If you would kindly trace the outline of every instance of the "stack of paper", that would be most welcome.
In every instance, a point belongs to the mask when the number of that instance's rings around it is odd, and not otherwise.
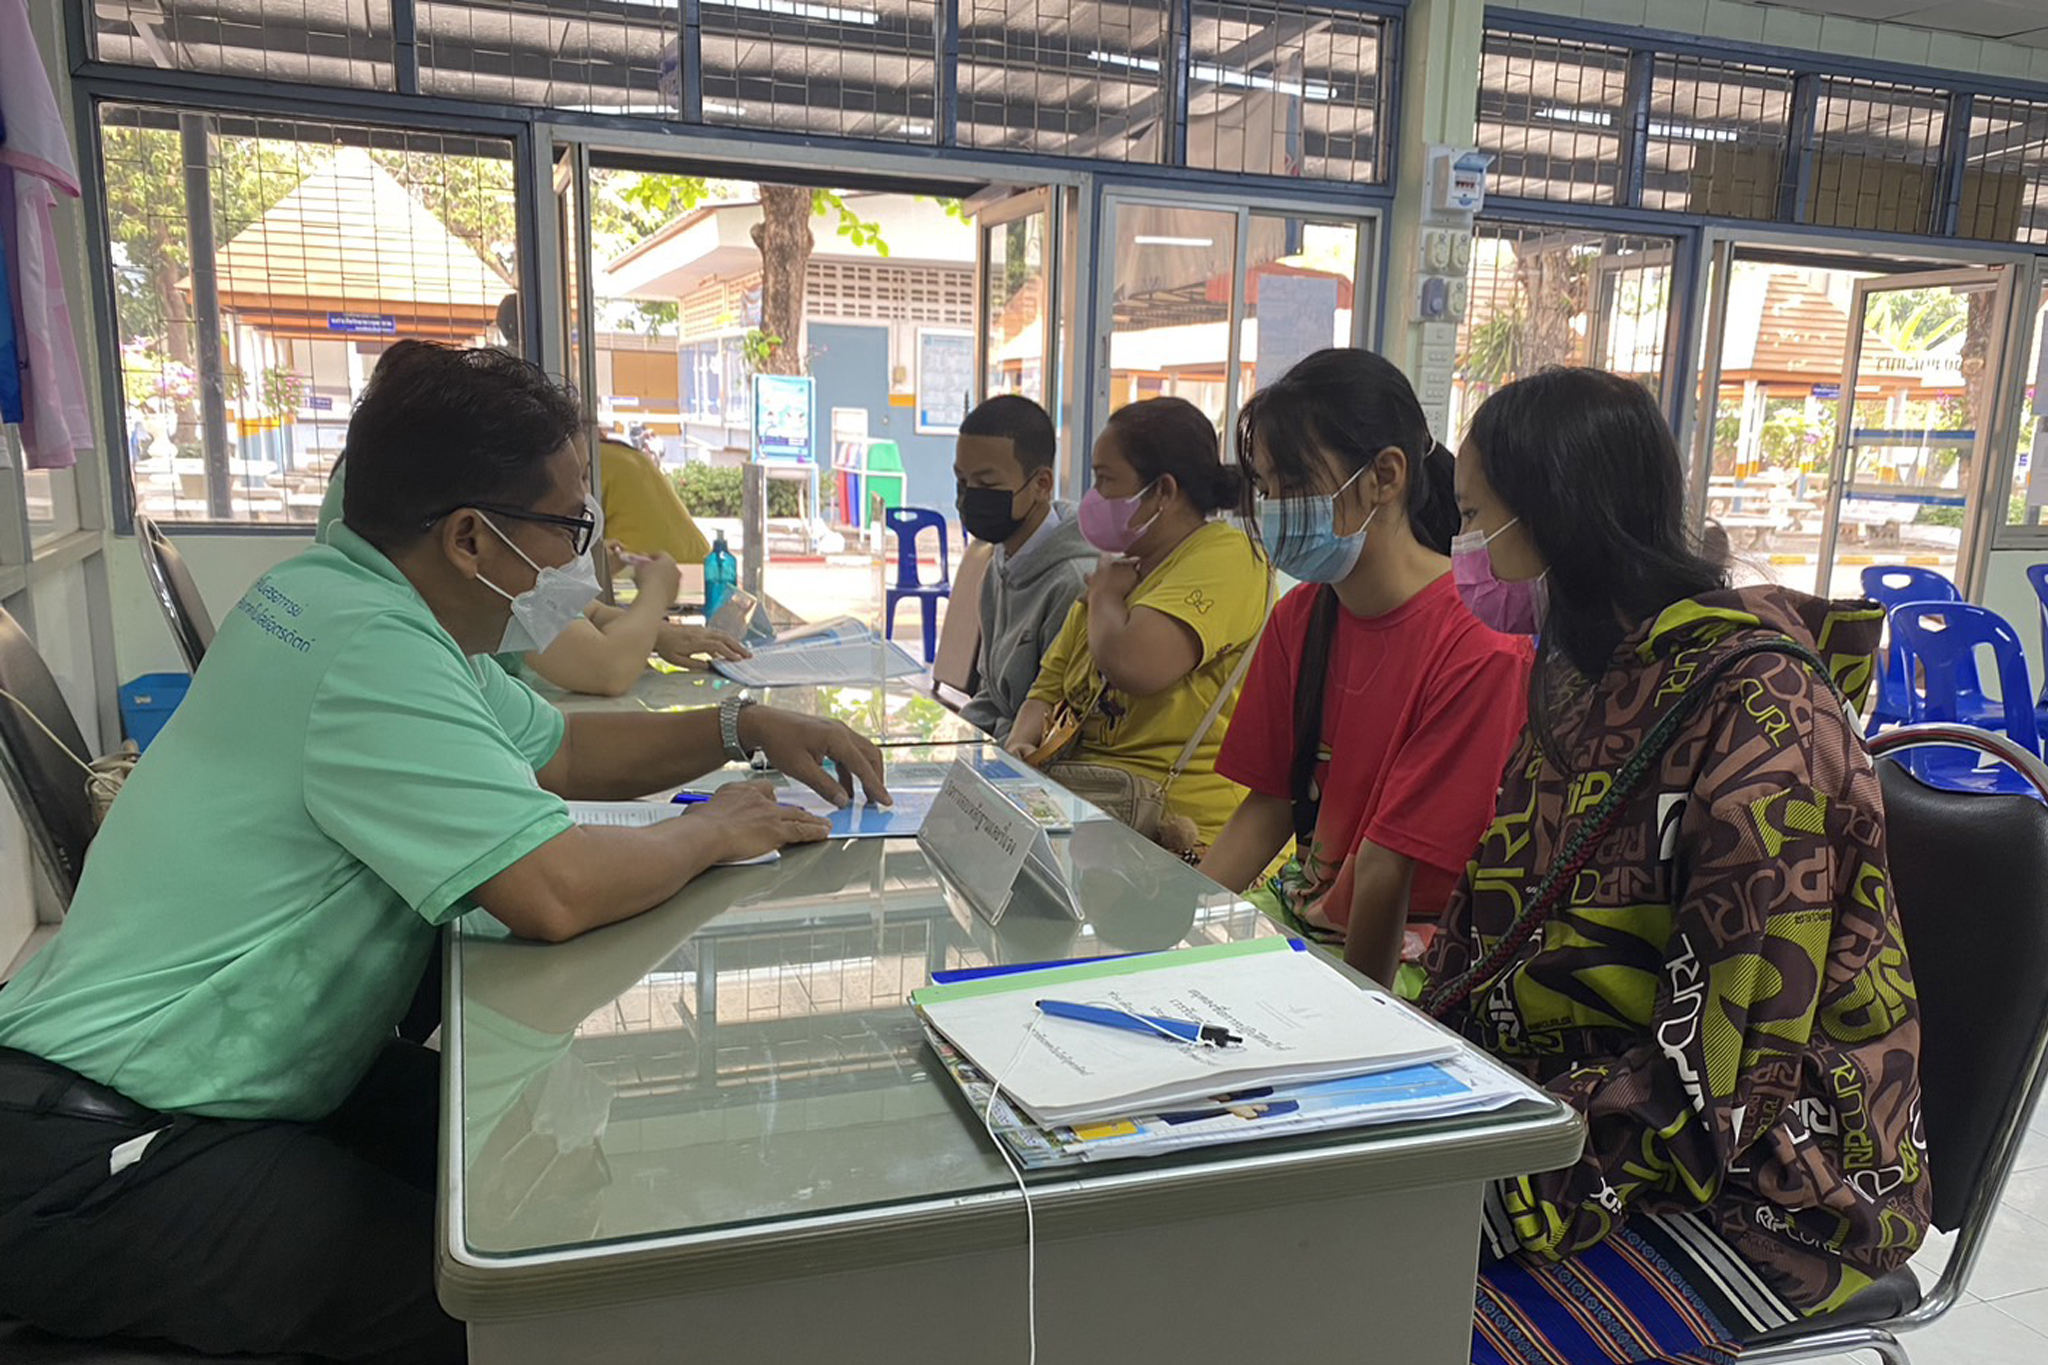
[[[755,645],[752,659],[737,661],[715,661],[713,667],[726,677],[750,686],[834,685],[867,682],[919,673],[924,666],[892,641],[885,640],[855,618],[841,617],[819,624],[786,632],[771,642]]]
[[[1134,1156],[1291,1133],[1484,1111],[1506,1105],[1525,1093],[1512,1078],[1478,1059],[1401,1003],[1360,987],[1293,940],[1269,939],[994,975],[918,990],[911,999],[942,1062],[980,1115],[1000,1080],[991,1126],[1031,1166]],[[1223,1025],[1246,1041],[1224,1048],[1182,1046],[1158,1036],[1044,1015],[1039,1000],[1108,1006],[1151,1016]]]

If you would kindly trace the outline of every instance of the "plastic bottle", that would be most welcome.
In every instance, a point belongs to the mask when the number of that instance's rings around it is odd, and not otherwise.
[[[716,530],[713,546],[704,563],[705,603],[704,610],[707,621],[718,611],[737,584],[738,576],[738,562],[728,546],[723,530]]]

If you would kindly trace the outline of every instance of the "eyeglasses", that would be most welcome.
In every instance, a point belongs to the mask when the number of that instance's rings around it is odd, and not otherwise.
[[[425,525],[430,526],[464,507],[508,518],[560,527],[571,532],[574,554],[581,555],[588,553],[597,529],[596,517],[587,512],[582,516],[569,517],[510,507],[493,503],[471,502],[449,508],[426,519]]]

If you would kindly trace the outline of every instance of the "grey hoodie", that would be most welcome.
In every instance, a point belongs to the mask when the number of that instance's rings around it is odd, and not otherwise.
[[[1043,653],[1055,639],[1100,555],[1081,535],[1073,504],[1055,503],[1060,518],[1048,533],[1015,559],[1004,557],[991,565],[980,586],[981,639],[977,660],[979,681],[976,693],[961,713],[965,719],[1001,739],[1007,738],[1015,717],[1038,674]]]

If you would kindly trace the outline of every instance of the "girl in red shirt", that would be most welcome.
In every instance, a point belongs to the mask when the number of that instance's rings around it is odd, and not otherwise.
[[[1245,507],[1277,569],[1302,582],[1277,604],[1247,676],[1216,770],[1250,790],[1201,863],[1201,870],[1233,890],[1246,890],[1292,836],[1297,852],[1268,883],[1287,921],[1322,938],[1341,939],[1352,921],[1386,928],[1346,941],[1347,961],[1387,981],[1398,957],[1417,959],[1490,818],[1504,763],[1524,725],[1530,653],[1526,642],[1484,627],[1458,597],[1447,552],[1458,522],[1450,454],[1434,441],[1409,382],[1395,366],[1372,352],[1347,348],[1318,351],[1247,402],[1238,423],[1239,455],[1250,477]]]

